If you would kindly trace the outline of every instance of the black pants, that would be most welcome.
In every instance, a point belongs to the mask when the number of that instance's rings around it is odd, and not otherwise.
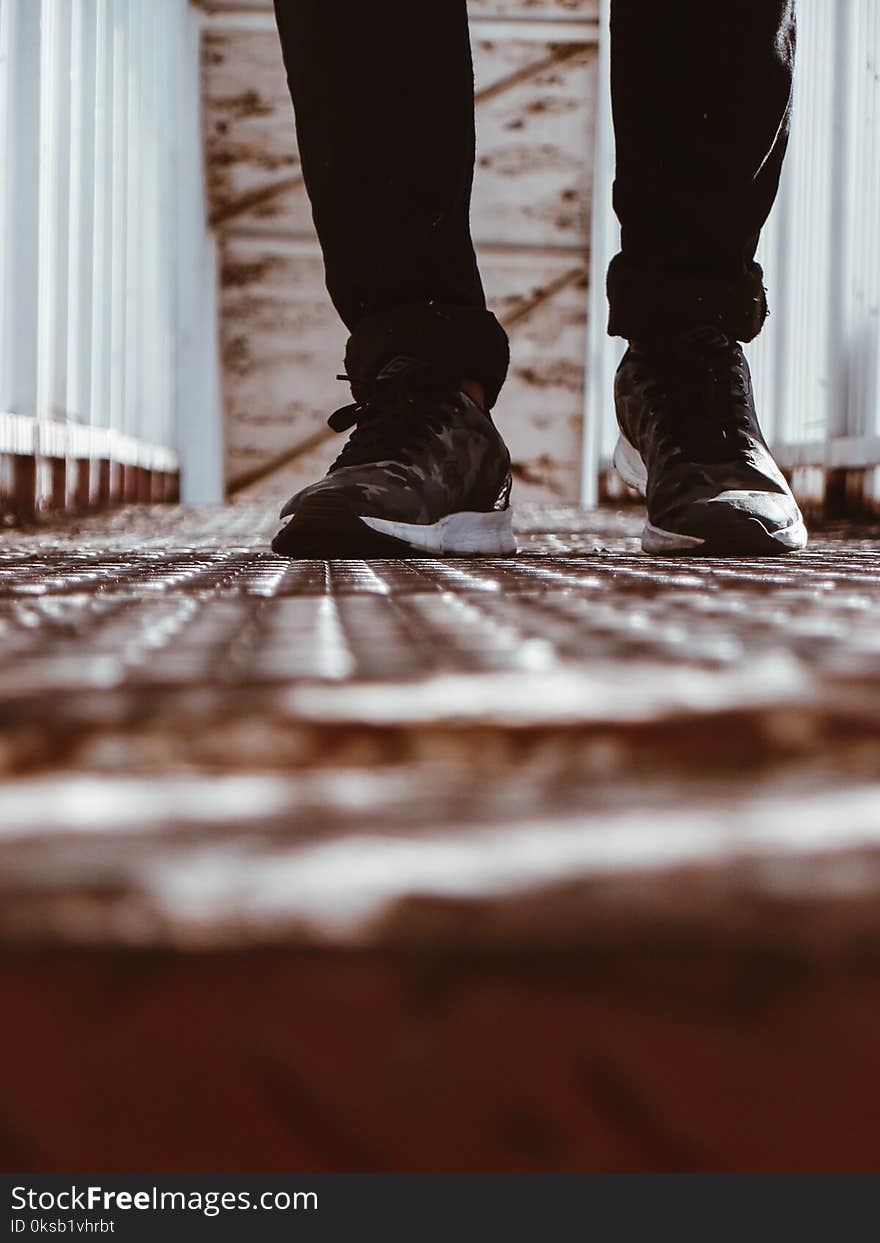
[[[403,352],[436,363],[458,376],[479,379],[493,405],[509,365],[506,335],[486,305],[468,226],[474,155],[473,79],[465,0],[274,0],[295,113],[302,166],[323,251],[329,294],[351,334],[345,360],[350,375],[367,379],[390,357]],[[612,0],[612,90],[617,149],[615,207],[622,225],[622,248],[609,269],[610,333],[631,338],[712,322],[745,341],[757,334],[767,313],[761,271],[754,259],[758,236],[776,194],[788,133],[794,48],[794,0]]]

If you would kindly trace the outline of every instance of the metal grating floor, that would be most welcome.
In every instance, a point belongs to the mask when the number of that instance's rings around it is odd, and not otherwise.
[[[292,1169],[776,1169],[781,1151],[792,1169],[873,1168],[876,1145],[880,850],[880,539],[870,533],[826,532],[803,555],[776,562],[660,562],[637,553],[637,515],[523,508],[518,559],[287,563],[265,552],[273,515],[250,503],[217,512],[135,508],[51,530],[7,534],[0,550],[0,984],[12,1020],[0,1029],[0,1057],[20,1072],[4,1088],[0,1152],[9,1168]]]
[[[336,684],[422,678],[441,672],[550,674],[576,664],[623,669],[635,662],[749,675],[748,668],[773,658],[804,674],[880,676],[880,539],[819,539],[803,554],[778,561],[662,561],[637,553],[638,521],[630,516],[535,510],[523,516],[518,558],[490,560],[285,561],[264,550],[275,524],[261,507],[240,506],[225,512],[126,511],[51,534],[9,535],[0,548],[0,615],[4,700],[27,694],[45,696],[46,713],[64,692],[83,689],[124,694],[127,688],[312,682]]]
[[[306,843],[347,841],[351,836],[393,837],[426,846],[413,867],[388,864],[397,881],[378,885],[383,912],[445,882],[430,861],[450,833],[471,840],[472,895],[515,889],[509,863],[528,891],[546,895],[572,874],[616,876],[616,843],[639,840],[640,904],[666,875],[655,841],[679,839],[682,822],[694,827],[681,857],[738,878],[730,858],[797,853],[798,838],[775,838],[777,815],[835,860],[872,845],[880,814],[874,784],[880,760],[880,538],[829,533],[800,555],[779,561],[664,561],[639,554],[635,514],[526,507],[519,515],[521,553],[516,559],[288,562],[265,551],[276,522],[263,506],[244,504],[223,510],[130,509],[56,529],[8,534],[0,551],[0,631],[3,637],[0,759],[5,775],[0,824],[7,934],[82,936],[81,908],[69,919],[71,893],[108,885],[128,898],[91,911],[108,936],[131,917],[131,897],[163,917],[146,919],[144,936],[186,940],[192,933],[186,876],[199,885],[206,850],[219,887],[195,924],[223,941],[232,908],[238,935],[275,937],[326,919],[344,936],[363,936],[359,899],[358,869],[347,859],[318,913],[295,880]],[[264,852],[289,881],[268,929],[255,895],[272,889]],[[836,821],[847,806],[846,835],[823,842],[816,825]],[[535,822],[548,852],[526,867]],[[484,836],[507,832],[500,855]],[[564,907],[579,928],[585,911]]]

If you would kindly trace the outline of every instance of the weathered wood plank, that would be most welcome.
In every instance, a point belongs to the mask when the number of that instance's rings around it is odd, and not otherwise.
[[[335,380],[345,337],[327,298],[307,195],[300,179],[293,118],[276,35],[271,28],[251,30],[212,28],[206,32],[204,61],[207,152],[212,209],[223,239],[222,333],[227,421],[227,477],[232,483],[318,435],[328,414],[346,395]],[[473,44],[477,96],[478,152],[472,221],[489,299],[503,320],[526,302],[534,289],[549,288],[568,271],[587,270],[596,58],[594,46],[486,37],[483,25]],[[583,381],[585,293],[582,280],[546,300],[513,328],[514,363],[498,416],[510,438],[522,495],[570,500],[577,497]],[[483,16],[591,16],[595,6],[565,1],[514,5],[501,1],[472,7]],[[321,471],[337,450],[332,440],[283,471],[276,485],[282,490],[308,482],[305,472]]]

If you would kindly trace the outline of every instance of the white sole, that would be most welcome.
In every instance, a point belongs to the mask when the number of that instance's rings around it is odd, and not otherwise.
[[[621,433],[618,438],[613,455],[613,465],[618,474],[626,484],[639,492],[641,496],[646,496],[647,480],[647,471],[639,453]]]
[[[433,524],[410,524],[369,516],[358,516],[361,522],[379,533],[401,541],[416,549],[441,555],[467,555],[500,556],[513,555],[517,550],[512,524],[512,513],[509,508],[485,513],[464,511],[448,515]]]
[[[641,545],[644,552],[656,554],[690,551],[704,546],[705,542],[702,538],[689,536],[664,530],[646,522],[641,535]]]
[[[689,552],[705,545],[706,541],[701,538],[664,530],[646,521],[641,538],[642,550],[647,553],[661,553]],[[613,456],[614,468],[626,484],[645,496],[647,485],[647,470],[637,449],[621,434],[618,439]],[[798,551],[807,546],[808,534],[804,521],[800,518],[788,526],[772,533],[767,531],[767,537],[785,551]]]

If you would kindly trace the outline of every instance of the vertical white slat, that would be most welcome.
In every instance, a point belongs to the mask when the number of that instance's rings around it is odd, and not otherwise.
[[[614,373],[622,351],[606,336],[607,304],[605,289],[605,269],[611,256],[619,247],[620,230],[613,210],[612,189],[614,162],[614,145],[610,93],[610,0],[600,0],[600,40],[597,73],[597,94],[594,163],[594,188],[591,224],[591,268],[588,315],[582,471],[581,476],[581,503],[588,507],[597,504],[599,479],[602,460],[613,452],[613,437],[617,427],[608,417],[613,408]]]
[[[866,94],[866,132],[864,136],[862,166],[866,173],[864,190],[858,201],[861,205],[858,237],[865,240],[866,261],[863,269],[864,285],[859,288],[863,316],[867,326],[867,348],[864,364],[865,392],[865,421],[873,434],[880,434],[880,232],[876,223],[880,216],[880,9],[870,0],[862,0],[865,56],[863,71]]]
[[[119,432],[126,431],[126,401],[127,393],[126,360],[128,291],[127,266],[128,149],[129,145],[128,36],[129,0],[111,0],[109,8],[112,33],[112,99],[110,110],[112,129],[109,159],[109,173],[111,184],[110,259],[110,346],[109,369],[109,407],[110,427]]]
[[[0,168],[9,171],[15,137],[13,127],[15,123],[14,78],[15,42],[18,0],[0,0]],[[8,175],[0,178],[0,414],[5,410],[7,401],[6,382],[8,359],[7,327],[10,308],[8,304],[7,291],[11,284],[11,273],[9,260],[11,233],[11,180]],[[0,494],[4,483],[0,478]]]
[[[0,188],[3,203],[0,247],[3,251],[0,322],[3,364],[0,380],[2,399],[0,409],[26,416],[35,416],[37,405],[38,234],[39,190],[40,71],[40,0],[3,0],[0,16],[4,60],[2,73],[4,97],[0,125],[3,130],[4,163]]]
[[[39,416],[48,419],[64,419],[66,403],[68,238],[67,217],[69,204],[70,120],[70,34],[71,6],[68,0],[43,0],[42,13],[40,99],[39,184],[38,339],[37,407]]]
[[[123,427],[127,435],[139,437],[143,434],[142,356],[143,344],[143,283],[144,257],[142,236],[143,154],[143,56],[142,33],[144,0],[127,0],[126,28],[127,38],[127,133],[124,158],[127,162],[125,206],[125,322],[124,345],[125,397],[121,413]]]
[[[173,235],[167,205],[177,190],[167,173],[166,142],[165,132],[177,124],[177,119],[167,111],[167,57],[175,45],[167,33],[169,18],[178,6],[165,0],[150,0],[142,9],[142,67],[143,113],[141,134],[142,242],[141,286],[143,295],[142,346],[142,408],[145,420],[141,434],[151,442],[170,446],[175,440],[174,410],[171,406],[169,380],[173,359],[168,355],[174,327],[169,321],[171,306],[170,292],[175,278]]]
[[[169,65],[174,64],[176,41],[174,1],[158,0],[152,13],[155,24],[155,40],[152,72],[153,82],[152,160],[154,185],[153,222],[155,245],[152,268],[155,284],[150,370],[152,383],[150,399],[156,411],[158,433],[163,444],[176,444],[173,379],[176,293],[176,236],[173,204],[175,192],[172,135],[176,119],[173,111],[176,95],[169,85]]]
[[[175,67],[179,44],[178,17],[172,0],[163,0],[163,20],[161,28],[160,69],[162,80],[157,120],[158,130],[160,177],[160,215],[159,226],[163,242],[161,254],[163,327],[161,346],[162,368],[162,393],[169,443],[178,446],[178,419],[186,416],[177,407],[177,381],[176,377],[178,318],[178,240],[177,185],[175,156],[176,142],[175,136],[177,99]]]
[[[855,44],[857,10],[861,0],[839,0],[834,17],[833,44],[827,57],[832,61],[834,95],[832,105],[832,162],[828,170],[830,189],[828,225],[831,277],[827,316],[829,363],[829,402],[827,435],[829,439],[853,433],[847,359],[852,318],[851,293],[854,256],[853,165],[861,125],[858,112],[860,76],[854,72],[858,50]]]
[[[180,15],[169,11],[166,70],[167,76],[163,135],[164,139],[163,164],[168,186],[176,186],[176,191],[168,200],[171,209],[165,223],[172,262],[169,274],[170,303],[169,314],[173,329],[171,345],[172,357],[170,402],[176,414],[178,443],[181,447],[189,441],[181,423],[188,388],[182,372],[186,346],[183,340],[185,275],[184,268],[185,236],[184,183],[181,151],[183,142],[180,125],[175,122],[185,105],[182,85],[187,61],[187,50],[182,45]]]
[[[847,196],[852,243],[849,250],[850,267],[847,273],[847,328],[846,357],[847,425],[851,435],[880,436],[880,225],[880,33],[880,9],[875,0],[857,0],[851,31],[851,55],[850,78],[854,86],[853,115]]]
[[[160,208],[159,227],[163,242],[160,259],[162,280],[162,338],[160,342],[162,365],[162,396],[169,444],[179,447],[178,422],[187,416],[178,401],[179,336],[180,266],[179,196],[177,164],[177,136],[179,97],[177,65],[181,55],[180,14],[173,0],[162,0],[162,15],[160,53],[159,59],[162,84],[158,102],[157,133],[160,173]]]
[[[223,498],[224,486],[223,437],[219,379],[219,352],[217,328],[217,258],[214,240],[206,226],[206,195],[203,176],[200,74],[200,22],[196,13],[188,12],[178,44],[177,71],[177,124],[174,135],[178,217],[177,222],[178,297],[177,313],[176,388],[177,431],[181,466],[181,495],[188,504],[217,503]]]
[[[802,444],[824,440],[835,417],[832,401],[833,367],[828,309],[835,294],[834,249],[831,229],[836,100],[835,63],[836,7],[802,5],[801,10],[792,135],[784,189],[775,208],[788,249],[781,281],[774,281],[772,264],[767,264],[771,306],[777,287],[783,290],[785,315],[773,315],[766,328],[765,351],[776,351],[784,364],[778,373],[776,422],[770,433],[774,441]]]
[[[95,148],[96,86],[96,53],[98,6],[91,0],[76,0],[71,11],[70,106],[70,175],[69,179],[67,345],[67,376],[66,417],[82,423],[90,422],[92,408],[91,377],[93,354],[91,344],[93,295],[96,188]]]
[[[151,0],[148,6],[141,5],[138,30],[139,47],[141,115],[140,120],[140,171],[141,213],[140,264],[141,320],[139,350],[140,362],[140,405],[142,420],[139,434],[149,442],[162,443],[164,439],[163,412],[159,402],[155,377],[158,360],[156,346],[159,312],[158,292],[160,239],[157,230],[158,209],[157,198],[158,163],[157,154],[155,80],[154,62],[156,41],[156,28],[161,16],[162,0]]]
[[[115,42],[111,6],[114,0],[95,0],[95,37],[94,174],[92,224],[91,341],[91,422],[96,426],[106,428],[111,426],[111,362],[113,306],[113,265],[112,256],[114,191],[113,180],[113,144],[114,122],[113,103]]]

